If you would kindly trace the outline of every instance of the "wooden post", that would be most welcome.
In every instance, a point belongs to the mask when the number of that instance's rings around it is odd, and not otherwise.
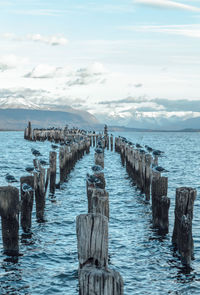
[[[102,149],[102,152],[97,152],[99,153],[95,152],[95,165],[100,165],[103,169],[104,167],[104,154]]]
[[[151,168],[152,156],[150,154],[146,154],[145,157],[145,189],[144,189],[145,191],[146,201],[149,201],[150,199],[150,195],[151,179],[151,170],[150,166]]]
[[[168,217],[168,212],[170,204],[170,200],[167,196],[168,184],[168,178],[166,177],[161,177],[157,178],[153,178],[152,183],[152,211],[153,223],[153,227],[160,229],[163,233],[167,233],[169,224]]]
[[[63,147],[61,147],[59,153],[59,160],[60,176],[60,183],[63,183],[65,179],[66,175],[65,174],[65,151]]]
[[[181,256],[181,260],[184,265],[189,266],[191,262],[191,260],[193,253],[193,245],[192,230],[193,208],[197,193],[195,189],[186,187],[176,188],[176,195],[175,216],[175,220],[173,234],[172,238],[172,242],[175,248],[176,249],[177,249]]]
[[[92,265],[86,265],[86,266],[82,268],[79,272],[79,294],[82,295],[91,295],[95,294],[100,295],[123,295],[123,280],[121,276],[117,271],[106,268],[107,269],[101,269],[96,267]]]
[[[53,196],[55,192],[56,178],[56,167],[57,153],[55,151],[51,151],[50,154],[49,158],[50,170],[50,192]]]
[[[21,226],[24,232],[26,233],[30,233],[32,221],[32,210],[33,206],[34,188],[34,178],[35,177],[31,176],[20,177],[20,182],[21,202]],[[29,187],[30,185],[30,190],[27,188],[24,189],[24,184],[27,184]],[[32,191],[31,189],[32,187]]]
[[[76,217],[76,228],[77,238],[78,254],[80,269],[86,264],[91,263],[99,267],[106,267],[108,260],[108,218],[100,214],[82,214]]]
[[[113,151],[113,135],[111,135],[110,138],[110,143],[111,151]]]
[[[19,239],[18,235],[19,231],[19,191],[17,188],[9,186],[4,186],[6,187],[0,187],[0,211],[2,227],[2,236],[4,252],[5,254],[13,256],[18,255],[19,249]]]
[[[45,170],[44,168],[40,168],[40,172],[38,173],[35,172],[34,175],[34,186],[35,192],[36,210],[36,217],[38,222],[44,222],[44,218],[45,200]]]
[[[109,219],[109,196],[108,192],[104,189],[98,188],[89,188],[88,195],[88,213],[97,213],[101,214],[105,216]]]

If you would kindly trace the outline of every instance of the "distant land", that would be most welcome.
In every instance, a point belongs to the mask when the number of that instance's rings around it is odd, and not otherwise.
[[[109,126],[109,131],[130,132],[173,132],[177,131],[186,132],[200,132],[200,117],[180,117],[176,116],[166,117],[161,116],[153,117],[145,117],[141,113],[139,117],[135,115],[127,120],[123,118],[118,114],[108,116],[98,113],[94,115],[87,111],[73,108],[69,105],[47,104],[35,104],[32,100],[28,100],[23,97],[7,97],[0,99],[0,130],[23,130],[27,125],[28,121],[31,121],[33,128],[63,127],[66,125],[82,128],[89,130],[93,130],[102,131],[105,124]]]
[[[42,110],[20,109],[0,109],[0,131],[19,131],[23,130],[27,125],[28,121],[31,121],[33,128],[63,127],[66,125],[73,126],[90,130],[102,131],[105,123],[100,123],[95,117],[88,112],[84,111],[84,112],[72,110],[64,111]],[[178,130],[165,130],[167,129],[160,130],[145,128],[131,128],[124,126],[109,126],[108,124],[109,131],[112,132],[116,131],[121,132],[178,132],[200,132],[200,129],[190,128],[186,128]]]

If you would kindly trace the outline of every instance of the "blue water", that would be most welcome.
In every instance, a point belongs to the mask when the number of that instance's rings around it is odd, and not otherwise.
[[[147,144],[165,152],[165,156],[161,158],[159,164],[169,170],[169,188],[168,195],[171,199],[171,203],[169,215],[170,223],[169,235],[161,238],[151,226],[151,205],[145,203],[143,197],[133,184],[121,163],[119,154],[105,150],[105,169],[106,187],[109,193],[110,205],[109,242],[110,267],[120,272],[123,277],[125,287],[124,294],[200,294],[200,204],[198,194],[194,209],[193,231],[195,259],[192,263],[192,271],[187,271],[182,267],[178,258],[174,255],[171,243],[174,219],[174,203],[176,187],[189,186],[196,188],[198,192],[200,188],[200,133],[120,133],[129,139],[143,145]],[[2,241],[0,236],[0,294],[67,294],[71,295],[78,294],[78,283],[77,272],[78,264],[76,240],[75,217],[82,213],[87,213],[87,206],[85,176],[94,162],[94,151],[92,147],[90,154],[83,157],[77,164],[60,190],[56,190],[56,202],[46,198],[46,222],[38,224],[35,217],[35,207],[33,211],[32,238],[25,242],[20,239],[20,256],[16,262],[11,260],[2,253]],[[48,160],[50,142],[30,142],[23,140],[23,132],[0,132],[0,186],[6,185],[5,175],[8,171],[18,179],[26,174],[25,167],[32,164],[31,146],[37,149],[43,154],[42,158]],[[19,188],[19,182],[15,185]],[[20,229],[20,237],[22,233]]]

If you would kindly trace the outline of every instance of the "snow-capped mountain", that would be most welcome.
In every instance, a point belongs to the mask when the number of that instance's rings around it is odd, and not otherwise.
[[[8,97],[4,98],[0,98],[0,109],[31,109],[36,110],[40,109],[40,106],[30,101],[29,101],[23,97]]]

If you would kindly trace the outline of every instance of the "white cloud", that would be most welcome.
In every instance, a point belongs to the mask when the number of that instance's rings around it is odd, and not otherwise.
[[[190,5],[189,5],[179,2],[167,0],[135,0],[135,3],[137,3],[153,7],[160,8],[176,9],[187,10],[191,11],[198,12],[200,11],[200,8]]]
[[[52,46],[61,45],[65,45],[69,42],[68,41],[66,38],[59,36],[54,35],[48,36],[43,36],[40,34],[29,34],[28,36],[27,34],[27,39],[35,42],[40,42],[51,45]]]
[[[28,63],[28,59],[27,58],[23,58],[16,56],[12,54],[8,55],[5,55],[0,57],[0,71],[5,71],[11,69],[18,68],[16,67],[22,66]]]
[[[146,26],[126,26],[122,27],[122,29],[139,32],[144,32],[163,33],[172,34],[195,38],[200,38],[200,24],[191,24],[189,25],[156,25],[150,26],[152,25]]]
[[[29,41],[38,42],[50,45],[52,46],[65,45],[68,43],[68,40],[64,37],[60,35],[52,35],[46,36],[39,34],[29,34],[26,36],[18,36],[12,33],[4,33],[2,37],[9,40],[16,41]]]

